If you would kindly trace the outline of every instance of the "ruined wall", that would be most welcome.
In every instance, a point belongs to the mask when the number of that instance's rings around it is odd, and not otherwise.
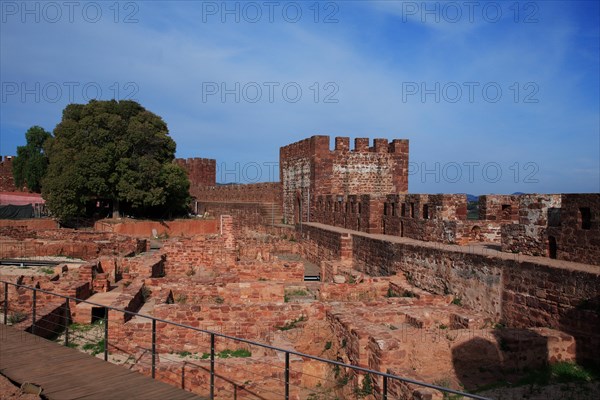
[[[199,237],[192,239],[183,239],[175,241],[170,241],[164,244],[160,252],[166,256],[165,267],[165,272],[167,277],[189,277],[199,274],[208,273],[212,270],[219,267],[224,268],[229,264],[233,263],[235,259],[235,252],[225,248],[222,239],[216,236],[210,236],[208,237]]]
[[[352,235],[354,268],[375,276],[390,276],[400,272],[404,273],[410,283],[422,289],[441,295],[446,295],[450,294],[461,299],[462,303],[474,309],[496,318],[500,317],[501,276],[503,260],[490,258],[482,255],[466,252],[450,251],[445,251],[441,247],[392,242],[359,235]]]
[[[45,219],[40,218],[36,219],[32,219],[10,220],[0,219],[0,227],[21,227],[27,230],[51,229],[55,229],[59,228],[59,224],[56,220],[44,218]]]
[[[506,263],[503,269],[502,318],[508,325],[522,328],[536,326],[558,329],[574,336],[577,342],[577,360],[597,362],[600,355],[600,272],[597,268],[579,269],[557,268],[531,262]]]
[[[316,205],[318,196],[330,194],[350,195],[370,194],[375,197],[390,193],[408,191],[408,140],[395,139],[389,144],[387,139],[375,139],[372,147],[369,147],[369,138],[356,138],[354,149],[350,149],[349,143],[350,139],[346,137],[336,137],[334,150],[329,149],[329,136],[314,136],[280,148],[280,176],[283,187],[283,211],[285,222],[294,224],[300,221],[315,220],[312,215]]]
[[[354,269],[376,276],[389,276],[400,272],[405,275],[409,283],[427,291],[442,295],[451,295],[459,303],[509,326],[519,328],[546,327],[567,332],[577,339],[578,359],[598,359],[600,346],[600,297],[600,272],[595,266],[582,266],[575,264],[557,266],[540,259],[534,261],[514,255],[478,248],[461,247],[436,244],[414,244],[397,241],[389,241],[363,234],[352,234],[345,240],[351,243],[350,257]],[[304,225],[304,229],[310,232],[310,240],[307,246],[311,248],[311,253],[320,253],[339,257],[343,233],[336,232],[334,228],[324,228]]]

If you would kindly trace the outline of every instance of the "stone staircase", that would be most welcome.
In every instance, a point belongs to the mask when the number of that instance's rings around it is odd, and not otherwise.
[[[281,224],[283,219],[283,214],[282,205],[277,203],[262,203],[261,206],[261,214],[263,218],[263,223],[267,225],[274,225]]]

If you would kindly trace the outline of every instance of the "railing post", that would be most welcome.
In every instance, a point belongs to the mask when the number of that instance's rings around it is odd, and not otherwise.
[[[156,319],[152,318],[152,378],[155,379],[156,356]]]
[[[34,334],[35,334],[35,330],[36,310],[36,296],[37,292],[35,288],[32,288],[33,292],[32,311],[32,320],[31,333]]]
[[[383,387],[382,400],[387,400],[388,383],[388,379],[387,376],[383,376]]]
[[[290,368],[289,359],[290,361],[290,354],[286,350],[285,355],[285,400],[289,400],[289,384],[290,376],[289,372]]]
[[[4,325],[7,325],[8,318],[8,282],[4,282],[4,311],[3,309],[4,318],[3,316],[4,321]]]
[[[107,306],[105,309],[105,318],[104,341],[104,360],[108,362],[108,322],[109,310]]]
[[[70,310],[70,301],[67,297],[65,305],[64,324],[65,322],[65,346],[69,346],[69,326],[70,318],[69,320]]]
[[[214,399],[214,381],[215,373],[214,369],[215,365],[215,337],[214,333],[211,333],[210,336],[211,355],[210,362],[210,400]]]

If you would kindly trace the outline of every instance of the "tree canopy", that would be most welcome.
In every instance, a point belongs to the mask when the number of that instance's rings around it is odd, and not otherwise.
[[[48,172],[42,186],[43,195],[51,212],[60,219],[90,215],[98,204],[110,204],[115,212],[121,210],[134,215],[147,215],[163,217],[171,214],[185,212],[189,202],[189,182],[186,172],[180,167],[173,163],[176,145],[169,135],[166,122],[134,101],[91,101],[87,104],[70,104],[64,109],[61,122],[54,129],[54,137],[46,142],[46,150],[49,160]]]
[[[41,185],[42,179],[45,175],[48,167],[48,158],[44,152],[43,148],[44,144],[52,135],[39,126],[33,126],[26,131],[26,145],[17,147],[17,154],[13,161],[13,176],[17,187],[21,188],[25,185],[31,191],[39,193],[41,190]]]

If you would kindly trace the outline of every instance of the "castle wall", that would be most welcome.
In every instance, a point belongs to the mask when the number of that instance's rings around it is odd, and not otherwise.
[[[280,176],[283,188],[283,215],[286,223],[295,224],[301,221],[314,220],[313,213],[318,196],[331,194],[348,195],[370,194],[376,196],[397,192],[406,192],[408,188],[408,140],[395,139],[389,144],[387,139],[375,139],[370,148],[368,138],[356,138],[354,149],[349,146],[350,139],[346,137],[336,137],[334,150],[329,149],[329,136],[315,136],[280,148]]]
[[[441,295],[452,295],[461,304],[489,316],[494,320],[515,328],[547,327],[568,332],[577,338],[578,359],[597,359],[600,355],[600,319],[598,315],[600,284],[600,271],[594,267],[587,267],[580,264],[556,264],[544,259],[533,259],[475,247],[453,246],[431,243],[411,243],[398,239],[388,240],[361,233],[349,233],[339,229],[315,224],[304,224],[302,236],[306,239],[307,252],[311,255],[325,254],[331,260],[345,260],[352,263],[354,269],[376,276],[389,276],[399,273],[404,274],[410,283],[422,289]],[[342,259],[342,248],[347,249]]]

